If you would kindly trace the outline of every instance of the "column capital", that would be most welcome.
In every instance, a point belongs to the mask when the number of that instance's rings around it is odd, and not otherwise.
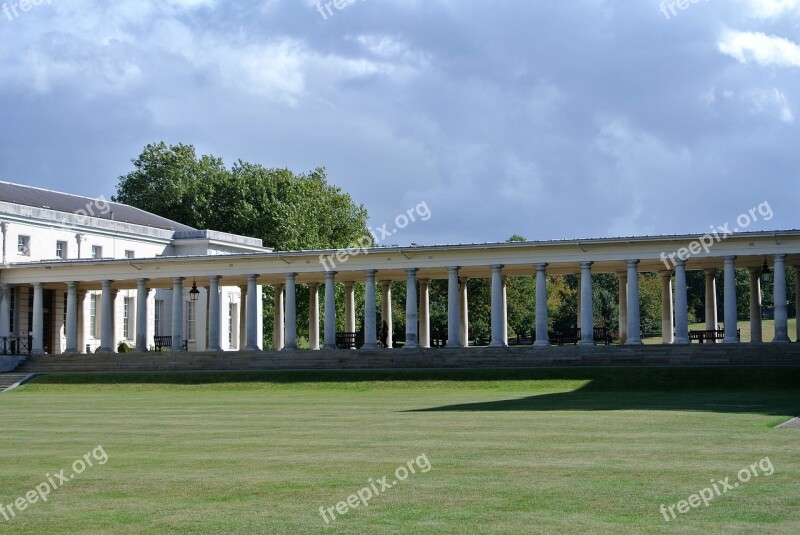
[[[419,279],[418,281],[420,285],[425,285],[425,286],[429,285],[430,281],[429,279]],[[800,270],[800,267],[799,268]]]
[[[335,277],[339,273],[335,271],[326,271],[325,273],[325,277],[326,281],[335,281]]]
[[[185,277],[175,277],[172,279],[173,285],[182,285],[185,279]]]
[[[784,261],[787,256],[787,254],[783,253],[780,253],[773,255],[774,260],[777,261]]]
[[[287,280],[287,282],[290,281],[294,282],[298,274],[296,273],[286,273],[285,276]]]
[[[637,267],[640,262],[640,260],[636,259],[628,259],[630,260],[626,260],[626,265],[627,263],[628,268],[633,268]]]
[[[350,289],[354,287],[355,283],[354,281],[345,281],[344,284],[346,289]]]
[[[502,271],[502,269],[506,266],[499,264],[494,264],[496,265],[491,265],[492,272],[493,271]]]
[[[318,288],[320,283],[316,282],[311,282],[307,283],[307,285],[311,290],[316,289]]]
[[[418,268],[407,268],[404,270],[407,276],[411,276],[412,275],[417,276],[415,275],[419,272]]]
[[[659,271],[659,274],[665,279],[669,278],[670,279],[672,278],[673,272],[671,271],[667,271],[661,270],[663,271]]]
[[[209,282],[212,284],[219,284],[220,281],[222,277],[219,275],[214,275],[209,277]]]
[[[751,275],[755,274],[760,276],[762,269],[761,267],[749,267],[748,270]],[[799,267],[795,269],[800,269],[800,267]]]
[[[579,263],[581,268],[585,270],[586,269],[591,269],[592,266],[594,262],[590,261],[585,261],[587,262],[581,262]]]
[[[549,266],[549,264],[547,263],[537,263],[535,265],[537,272],[540,271],[546,271]]]
[[[367,275],[370,275],[374,277],[376,274],[377,276],[378,270],[376,269],[371,269],[373,268],[365,270],[364,269],[364,273]]]
[[[734,263],[737,258],[737,256],[735,255],[731,255],[723,257],[724,262],[727,263]],[[777,259],[777,254],[776,257]]]
[[[682,267],[682,268],[686,266],[686,260],[676,258],[674,262],[675,262],[675,267]]]
[[[248,283],[253,282],[257,282],[259,275],[255,274],[249,274],[248,276],[247,274],[247,279]]]
[[[449,274],[458,274],[460,270],[460,267],[456,266],[448,266],[447,269]]]
[[[78,282],[72,281],[70,281],[66,283],[69,290],[72,290],[77,289],[78,285]]]
[[[711,276],[716,275],[717,268],[706,268],[702,270],[707,276]]]

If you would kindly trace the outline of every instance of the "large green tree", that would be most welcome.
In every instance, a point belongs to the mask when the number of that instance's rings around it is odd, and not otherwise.
[[[228,169],[222,159],[209,155],[198,156],[193,145],[178,144],[169,146],[161,142],[147,145],[139,157],[132,160],[133,170],[119,178],[116,195],[111,200],[133,206],[199,229],[207,229],[260,238],[265,246],[284,251],[345,248],[354,243],[373,244],[367,223],[367,210],[339,188],[328,183],[324,168],[318,168],[306,174],[297,174],[287,169],[273,169],[240,160]],[[270,326],[275,293],[265,288],[264,297],[265,324]],[[308,291],[297,291],[298,314],[308,314]],[[308,334],[305,322],[299,322],[298,333],[301,344]],[[343,321],[343,299],[338,299],[337,316]],[[272,329],[265,328],[265,345],[271,344]],[[357,294],[359,310],[363,304],[363,291]]]

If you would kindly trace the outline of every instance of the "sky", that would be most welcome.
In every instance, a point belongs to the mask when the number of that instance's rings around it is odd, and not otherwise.
[[[800,229],[800,134],[800,0],[503,0],[341,0],[319,3],[309,0],[222,1],[218,0],[37,0],[34,4],[16,0],[0,5],[0,179],[93,197],[113,195],[119,178],[133,169],[131,162],[149,142],[193,144],[199,153],[221,157],[229,167],[238,159],[302,173],[324,165],[331,181],[369,210],[371,226],[398,230],[384,245],[502,242],[515,234],[534,240],[696,233],[750,219],[742,230]],[[409,212],[429,215],[397,228]]]

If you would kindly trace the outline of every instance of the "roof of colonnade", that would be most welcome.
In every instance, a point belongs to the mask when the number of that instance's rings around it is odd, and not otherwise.
[[[244,285],[248,274],[259,274],[259,284],[275,284],[283,282],[286,273],[298,273],[297,283],[323,282],[326,270],[337,271],[336,281],[363,281],[365,270],[378,269],[378,280],[404,280],[406,269],[416,268],[420,279],[446,279],[448,267],[459,266],[463,277],[489,277],[491,265],[503,265],[506,276],[534,275],[534,264],[547,263],[549,274],[579,273],[580,262],[593,262],[593,273],[625,271],[627,260],[640,260],[640,272],[664,271],[674,265],[668,257],[676,258],[683,247],[688,254],[687,269],[694,270],[722,267],[724,257],[737,256],[737,267],[758,267],[775,254],[787,254],[786,265],[800,265],[800,230],[736,233],[719,240],[703,235],[657,236],[484,244],[389,247],[366,249],[284,252],[226,255],[108,260],[80,260],[6,265],[0,272],[0,283],[16,285],[38,282],[48,284],[78,281],[85,288],[100,288],[100,280],[113,280],[116,288],[133,288],[137,279],[148,278],[152,287],[170,287],[174,277],[197,278],[202,286],[210,276],[221,275],[223,285]]]

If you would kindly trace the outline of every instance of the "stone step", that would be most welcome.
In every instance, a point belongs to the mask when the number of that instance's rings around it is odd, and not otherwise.
[[[11,388],[28,381],[34,376],[31,374],[7,373],[3,374],[0,374],[0,392],[3,392]]]
[[[27,373],[88,372],[243,370],[333,369],[527,367],[550,366],[656,366],[679,365],[800,365],[800,345],[746,345],[708,344],[687,346],[613,346],[579,347],[575,346],[542,348],[527,346],[508,348],[474,348],[455,350],[440,349],[390,350],[364,350],[225,353],[139,353],[101,355],[37,356],[29,358],[17,371]]]

